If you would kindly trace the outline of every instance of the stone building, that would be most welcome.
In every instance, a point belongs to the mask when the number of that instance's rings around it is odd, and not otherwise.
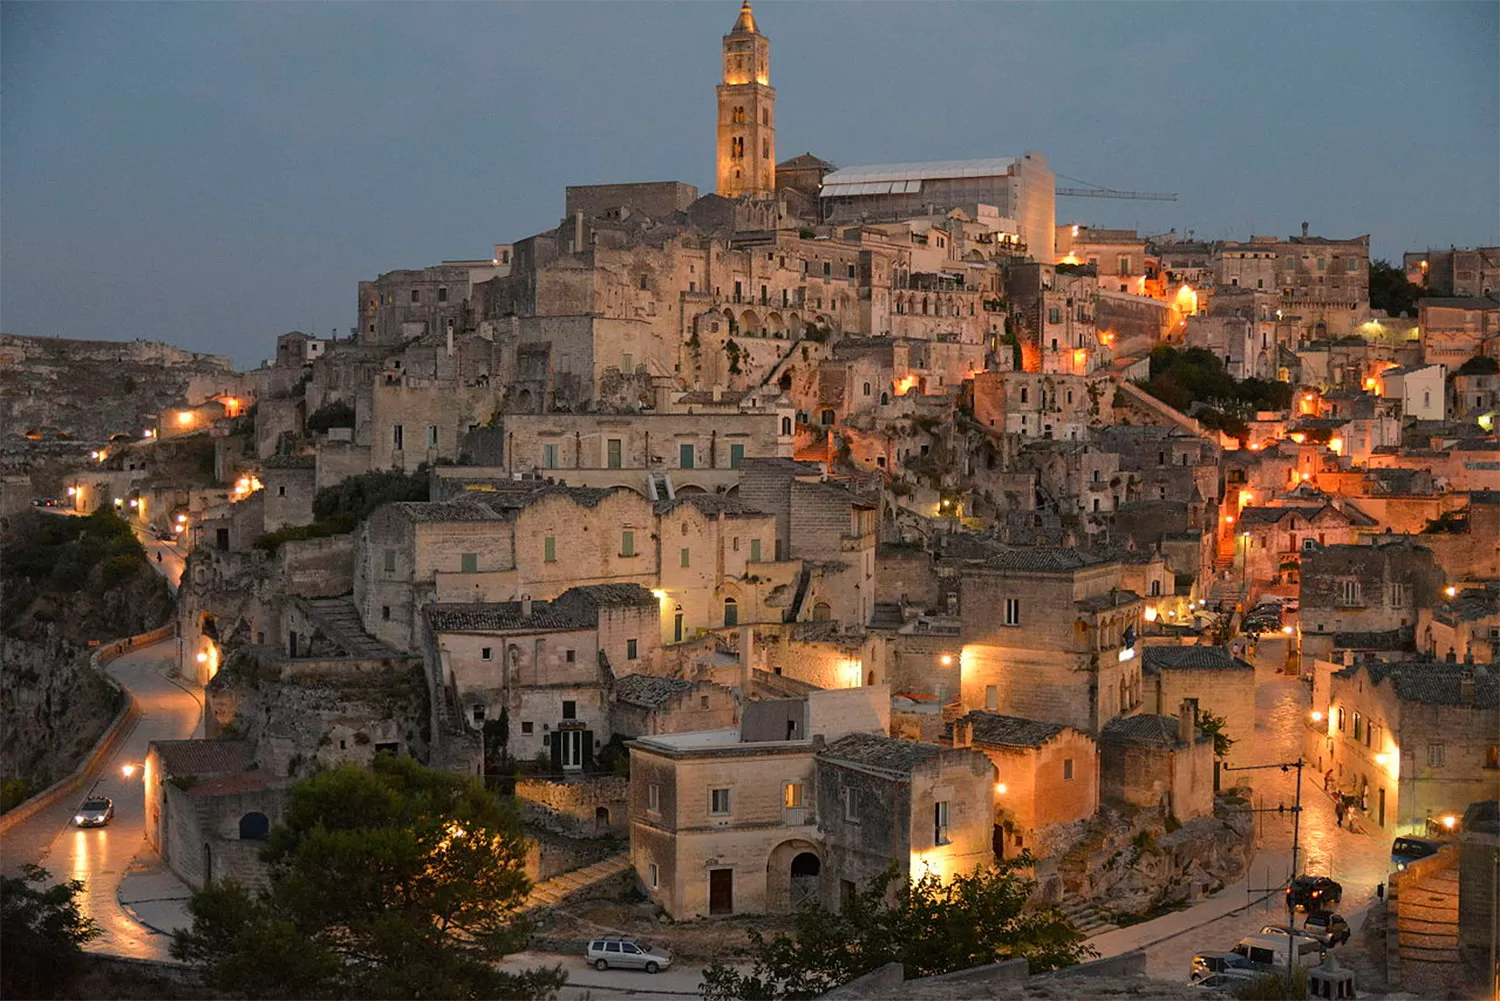
[[[504,715],[508,722],[505,752],[513,759],[526,761],[545,756],[556,773],[591,769],[597,752],[611,737],[608,694],[615,672],[625,673],[650,668],[658,651],[659,613],[657,599],[637,584],[607,584],[570,589],[554,600],[474,604],[432,604],[422,610],[432,638],[425,643],[429,676],[441,680],[445,695],[455,701],[462,721],[476,729]]]
[[[1368,824],[1380,828],[1384,837],[1405,834],[1429,835],[1441,827],[1443,816],[1461,817],[1469,803],[1493,797],[1500,773],[1500,667],[1419,659],[1394,663],[1361,662],[1330,674],[1325,692],[1315,685],[1313,712],[1322,714],[1321,725],[1310,736],[1338,792],[1352,798]]]
[[[975,373],[972,383],[974,420],[992,431],[1045,439],[1088,440],[1091,432],[1109,417],[1108,401],[1114,393],[1106,376],[983,371]]]
[[[1231,765],[1256,761],[1256,711],[1254,666],[1220,646],[1183,646],[1149,645],[1142,648],[1142,672],[1145,685],[1144,712],[1167,716],[1167,709],[1181,706],[1185,699],[1193,699],[1203,713],[1209,713],[1225,721],[1224,733],[1235,741],[1223,763]]]
[[[1099,765],[1097,745],[1092,737],[1071,727],[976,710],[953,722],[951,732],[952,746],[971,746],[988,756],[996,771],[993,849],[999,858],[1029,850],[1038,859],[1049,858],[1065,847],[1067,832],[1059,826],[1091,819],[1099,808]]]
[[[1331,545],[1314,547],[1302,555],[1300,613],[1303,658],[1330,657],[1338,633],[1398,633],[1407,641],[1415,634],[1420,609],[1431,606],[1439,595],[1443,575],[1434,562],[1432,551],[1405,538],[1368,545]]]
[[[1184,699],[1176,717],[1146,713],[1110,721],[1099,731],[1100,800],[1121,807],[1166,811],[1182,822],[1212,814],[1214,791],[1213,740],[1198,727],[1198,707],[1194,699]]]
[[[1383,397],[1400,401],[1400,412],[1403,417],[1421,420],[1443,420],[1446,416],[1446,369],[1444,365],[1427,363],[1384,368],[1375,378],[1377,391]]]
[[[1481,586],[1466,586],[1460,591],[1455,585],[1445,589],[1443,599],[1432,605],[1423,604],[1418,610],[1417,633],[1417,649],[1433,658],[1455,661],[1472,657],[1480,663],[1500,662],[1500,587],[1492,582]]]
[[[1355,542],[1358,528],[1372,526],[1374,522],[1349,504],[1324,503],[1320,506],[1301,504],[1274,507],[1256,506],[1242,507],[1232,529],[1234,536],[1234,572],[1248,583],[1298,579],[1304,556],[1324,546],[1346,545]]]
[[[694,681],[643,674],[627,674],[616,678],[610,693],[610,727],[613,734],[624,739],[696,731],[736,728],[739,722],[739,699],[733,690],[709,680]]]
[[[263,484],[263,524],[265,532],[271,532],[283,527],[308,525],[314,521],[313,504],[317,492],[316,475],[316,455],[272,455],[261,463],[260,478]]]
[[[1419,324],[1423,361],[1429,364],[1442,364],[1452,372],[1474,356],[1487,353],[1486,346],[1494,344],[1500,335],[1500,298],[1493,291],[1489,296],[1471,298],[1434,296],[1421,299],[1419,305]]]
[[[893,861],[898,873],[890,890],[930,874],[946,880],[993,861],[995,767],[986,755],[972,747],[941,747],[861,731],[830,742],[816,754],[817,827],[824,851],[823,906],[838,910]]]
[[[1120,588],[1121,561],[1073,547],[1008,547],[979,564],[961,570],[962,664],[962,702],[966,706],[1047,722],[1062,723],[1092,734],[1113,717],[1136,711],[1142,704],[1143,690],[1136,644],[1146,603],[1138,595]]]
[[[1156,279],[1156,261],[1147,252],[1146,241],[1135,230],[1109,229],[1076,224],[1059,224],[1056,228],[1055,263],[1093,267],[1101,288],[1137,295],[1147,295],[1148,281]]]
[[[1500,247],[1430,249],[1424,252],[1409,252],[1403,255],[1408,281],[1430,288],[1437,294],[1464,297],[1490,296],[1500,291]]]
[[[630,812],[632,861],[648,895],[674,919],[789,911],[805,901],[821,899],[826,856],[819,834],[815,755],[824,744],[854,732],[883,734],[889,726],[889,689],[883,687],[814,693],[802,698],[748,702],[737,728],[652,735],[631,740]]]

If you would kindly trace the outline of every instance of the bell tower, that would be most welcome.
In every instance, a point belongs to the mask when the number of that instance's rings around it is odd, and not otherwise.
[[[764,199],[775,198],[775,90],[769,86],[769,39],[758,30],[749,0],[744,0],[733,28],[722,40],[723,67],[721,84],[717,88],[718,104],[717,151],[717,193],[727,198],[746,196]]]

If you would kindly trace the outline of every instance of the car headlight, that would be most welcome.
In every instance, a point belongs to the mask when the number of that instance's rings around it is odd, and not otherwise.
[[[85,821],[85,817],[80,814],[74,816],[75,823],[82,823]]]

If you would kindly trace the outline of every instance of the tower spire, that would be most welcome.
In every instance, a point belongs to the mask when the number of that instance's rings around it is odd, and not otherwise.
[[[730,34],[759,34],[751,6],[749,0],[743,0],[737,20]]]

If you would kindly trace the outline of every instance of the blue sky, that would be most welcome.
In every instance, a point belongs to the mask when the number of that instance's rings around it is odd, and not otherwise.
[[[470,256],[557,224],[565,184],[677,179],[711,190],[719,38],[735,20],[736,2],[684,3],[4,3],[0,15],[0,330],[90,339],[158,339],[252,363],[271,354],[275,335],[295,327],[324,335],[355,323],[356,282],[387,270]],[[1208,238],[1294,233],[1305,219],[1322,236],[1372,235],[1374,255],[1396,259],[1404,249],[1500,242],[1500,3],[758,3],[755,13],[772,43],[772,82],[778,92],[778,156],[810,151],[839,164],[1011,155],[1039,149],[1057,172],[1115,188],[1179,191],[1177,203],[1061,199],[1058,220],[1186,231]]]

